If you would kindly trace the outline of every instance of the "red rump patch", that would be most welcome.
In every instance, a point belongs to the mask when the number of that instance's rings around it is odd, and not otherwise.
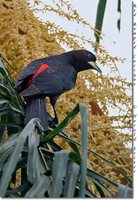
[[[42,72],[49,67],[48,64],[42,64],[35,73],[36,74],[33,74],[31,78],[28,82],[29,86],[32,82],[33,77],[34,78]]]

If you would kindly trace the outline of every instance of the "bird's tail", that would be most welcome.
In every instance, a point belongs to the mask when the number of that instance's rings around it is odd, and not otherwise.
[[[46,110],[46,108],[45,97],[30,97],[26,99],[26,106],[25,113],[25,117],[24,121],[25,125],[33,118],[39,118],[41,121],[43,127],[45,131],[48,130],[49,125],[48,118],[48,114]]]

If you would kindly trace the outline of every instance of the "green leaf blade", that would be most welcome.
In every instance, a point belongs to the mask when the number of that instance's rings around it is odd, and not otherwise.
[[[86,181],[87,169],[87,139],[88,135],[87,124],[87,109],[86,105],[82,104],[80,104],[80,112],[82,120],[82,130],[81,145],[82,150],[81,163],[81,168],[80,181],[80,185],[79,196],[84,198],[85,196]]]
[[[116,196],[116,198],[133,198],[133,190],[130,188],[124,185],[120,184],[118,186],[118,192]]]
[[[69,154],[67,151],[63,150],[62,150],[59,152],[55,153],[55,154],[52,170],[52,177],[53,181],[51,187],[50,193],[50,197],[55,198],[60,197],[60,196],[62,192],[63,184],[63,180],[65,176],[67,170],[67,166],[68,162]]]
[[[103,23],[105,12],[107,0],[100,0],[98,4],[97,12],[96,16],[95,29],[99,30],[99,31],[98,35],[95,31],[96,42],[98,42],[99,44],[100,38],[100,34],[102,29]]]
[[[67,176],[68,178],[66,179],[64,191],[64,197],[70,198],[74,197],[74,194],[76,187],[78,177],[80,168],[80,166],[73,162],[69,164],[69,169],[68,167]]]
[[[43,175],[33,184],[33,185],[27,193],[26,193],[24,197],[27,198],[40,198],[44,197],[44,194],[48,189],[51,182],[51,181],[50,177]]]

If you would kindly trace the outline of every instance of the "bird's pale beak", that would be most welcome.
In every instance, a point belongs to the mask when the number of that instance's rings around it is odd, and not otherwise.
[[[101,73],[102,73],[101,69],[97,66],[96,62],[90,61],[91,62],[87,62],[92,66],[92,70],[93,69]]]

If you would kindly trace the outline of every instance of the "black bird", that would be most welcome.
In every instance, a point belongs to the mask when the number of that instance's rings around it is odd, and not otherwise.
[[[50,98],[50,102],[53,108],[55,117],[53,120],[54,123],[58,123],[58,120],[55,108],[56,101],[62,93],[71,89],[75,86],[76,79],[77,77],[77,73],[84,70],[93,69],[101,72],[100,68],[96,64],[96,58],[94,54],[86,50],[76,50],[72,51],[58,55],[48,57],[36,60],[32,62],[24,68],[19,77],[16,84],[16,87],[19,91],[21,95],[25,98],[26,102],[26,106],[24,123],[27,124],[32,118],[36,117],[40,119],[45,131],[48,129],[49,125],[45,102],[45,98],[48,97]]]

